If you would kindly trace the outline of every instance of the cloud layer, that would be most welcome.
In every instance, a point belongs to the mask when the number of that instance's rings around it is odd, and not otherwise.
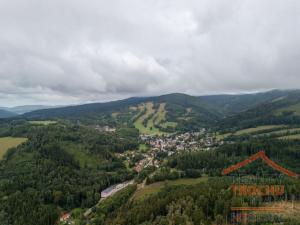
[[[243,92],[276,88],[300,88],[300,2],[296,0],[243,0],[219,0],[184,1],[180,0],[129,0],[91,0],[87,1],[71,0],[0,0],[0,105],[39,104],[69,104],[94,101],[103,101],[134,96],[154,95],[172,92],[183,92],[196,95],[213,93],[236,92]]]

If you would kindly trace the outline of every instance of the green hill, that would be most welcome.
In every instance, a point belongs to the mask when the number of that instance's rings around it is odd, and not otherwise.
[[[277,124],[285,124],[300,123],[300,91],[296,90],[273,90],[273,91],[251,94],[202,96],[198,97],[177,93],[151,97],[138,97],[103,103],[96,103],[58,108],[38,110],[24,114],[27,119],[46,119],[61,118],[78,121],[87,124],[91,124],[108,125],[113,127],[120,126],[134,126],[139,129],[141,133],[152,134],[157,134],[170,133],[177,131],[197,130],[201,127],[242,128],[252,127],[260,125]]]
[[[154,131],[151,133],[159,132],[173,132],[175,123],[177,129],[185,130],[186,129],[196,129],[204,126],[208,126],[219,120],[223,115],[214,110],[215,109],[197,97],[176,93],[161,96],[132,98],[104,103],[97,103],[59,108],[39,110],[24,114],[24,117],[31,119],[39,119],[64,118],[74,120],[79,120],[85,123],[98,123],[107,124],[112,126],[123,125],[134,125],[142,131],[150,133],[150,129]]]
[[[7,118],[16,116],[18,114],[16,114],[12,112],[10,112],[6,110],[0,109],[0,119],[3,118]]]
[[[29,139],[25,143],[14,148],[10,148],[5,154],[0,163],[0,224],[56,224],[62,212],[68,211],[74,208],[86,208],[91,207],[99,201],[101,191],[111,185],[132,178],[133,173],[126,168],[122,161],[115,157],[115,152],[120,152],[138,147],[137,135],[129,129],[125,130],[119,130],[114,133],[102,133],[90,128],[83,127],[64,124],[56,124],[52,126],[37,126],[25,122],[10,126],[8,124],[6,133],[11,136],[16,133],[21,133]],[[23,141],[26,139],[6,138],[2,142],[14,142],[10,147],[16,146],[16,140]]]
[[[220,126],[224,128],[236,127],[240,128],[251,127],[260,125],[271,124],[300,124],[300,91],[295,90],[295,91],[286,92],[286,94],[280,97],[263,103],[242,112],[229,116],[220,122]]]
[[[247,110],[257,106],[261,104],[274,101],[277,99],[283,98],[293,91],[277,90],[272,90],[272,91],[257,93],[250,94],[232,95],[220,95],[200,96],[199,98],[206,103],[213,106],[217,110],[221,113],[227,116]]]

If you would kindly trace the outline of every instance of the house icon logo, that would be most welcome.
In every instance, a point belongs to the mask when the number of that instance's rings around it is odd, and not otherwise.
[[[249,174],[242,177],[239,174],[237,177],[233,176],[234,180],[231,188],[234,198],[241,200],[237,205],[231,205],[231,224],[241,224],[256,223],[265,220],[266,213],[270,213],[269,222],[280,222],[280,218],[277,214],[286,210],[282,207],[273,207],[272,203],[280,201],[278,200],[286,201],[286,196],[287,196],[284,183],[281,176],[279,179],[260,177],[255,177],[255,179],[247,179],[254,176]],[[262,150],[244,160],[223,170],[221,175],[228,175],[260,159],[270,167],[279,172],[291,178],[296,179],[299,177],[296,173],[285,168],[276,163],[266,156],[265,151]]]
[[[295,173],[279,165],[267,157],[264,151],[262,150],[243,161],[231,166],[227,168],[222,171],[222,175],[226,175],[239,169],[259,159],[261,159],[268,165],[274,169],[290,177],[297,178],[298,178],[298,174]]]

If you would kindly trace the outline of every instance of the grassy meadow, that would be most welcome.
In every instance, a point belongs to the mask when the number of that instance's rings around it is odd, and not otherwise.
[[[7,150],[11,148],[16,147],[21,144],[25,142],[28,139],[26,138],[9,137],[3,137],[1,138],[0,139],[0,160],[1,160],[7,151]]]
[[[45,120],[43,121],[29,121],[30,124],[37,125],[46,125],[55,124],[58,122],[49,120]]]

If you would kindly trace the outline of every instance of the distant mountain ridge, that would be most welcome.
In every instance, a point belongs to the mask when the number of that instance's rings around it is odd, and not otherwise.
[[[259,104],[246,110],[229,116],[220,123],[220,126],[225,128],[234,127],[241,127],[239,128],[252,127],[257,125],[272,124],[300,124],[300,90],[294,90],[292,91],[282,92],[282,95],[265,102]]]
[[[273,91],[255,93],[251,94],[228,95],[220,95],[200,96],[199,98],[208,104],[212,105],[223,114],[227,116],[233,114],[242,112],[259,105],[264,103],[271,102],[279,98],[281,98],[287,96],[291,93],[295,92],[295,90],[271,90]]]
[[[6,112],[10,112],[11,114],[11,116],[21,115],[29,112],[43,109],[47,109],[59,107],[57,106],[38,105],[22,105],[24,106],[7,107],[0,107],[1,110],[5,110]]]
[[[145,113],[145,123],[150,120],[154,116],[158,116],[158,108],[163,106],[164,108],[159,121],[176,123],[177,127],[184,129],[186,127],[195,128],[201,126],[206,126],[215,122],[222,116],[207,104],[197,97],[179,93],[169,94],[160,96],[148,97],[134,97],[126,99],[103,103],[94,103],[60,108],[39,110],[23,114],[25,118],[32,119],[47,119],[52,118],[83,119],[86,121],[90,117],[90,123],[101,120],[105,120],[105,123],[113,125],[120,124],[134,123],[136,119]],[[147,108],[148,112],[140,110],[141,104],[148,105],[148,107],[151,102],[153,109]],[[117,114],[117,117],[112,118],[112,114]]]
[[[224,127],[233,126],[246,127],[256,123],[259,124],[287,123],[298,122],[298,116],[300,119],[300,105],[299,106],[299,115],[297,106],[300,102],[300,90],[273,90],[271,91],[252,94],[228,95],[192,96],[186,94],[176,93],[159,96],[147,97],[134,97],[126,99],[102,103],[95,103],[48,109],[43,109],[30,112],[24,114],[24,118],[35,119],[64,118],[70,119],[87,118],[97,118],[105,116],[107,120],[113,121],[122,118],[123,122],[135,118],[140,111],[139,110],[133,111],[129,108],[137,107],[141,104],[152,102],[155,110],[160,106],[158,105],[164,102],[166,111],[165,120],[169,122],[176,122],[180,128],[188,127],[190,129],[202,126],[219,126]],[[113,118],[112,119],[112,113],[119,116]]]
[[[0,109],[0,119],[3,118],[8,118],[16,116],[17,114],[14,113],[3,109]]]

